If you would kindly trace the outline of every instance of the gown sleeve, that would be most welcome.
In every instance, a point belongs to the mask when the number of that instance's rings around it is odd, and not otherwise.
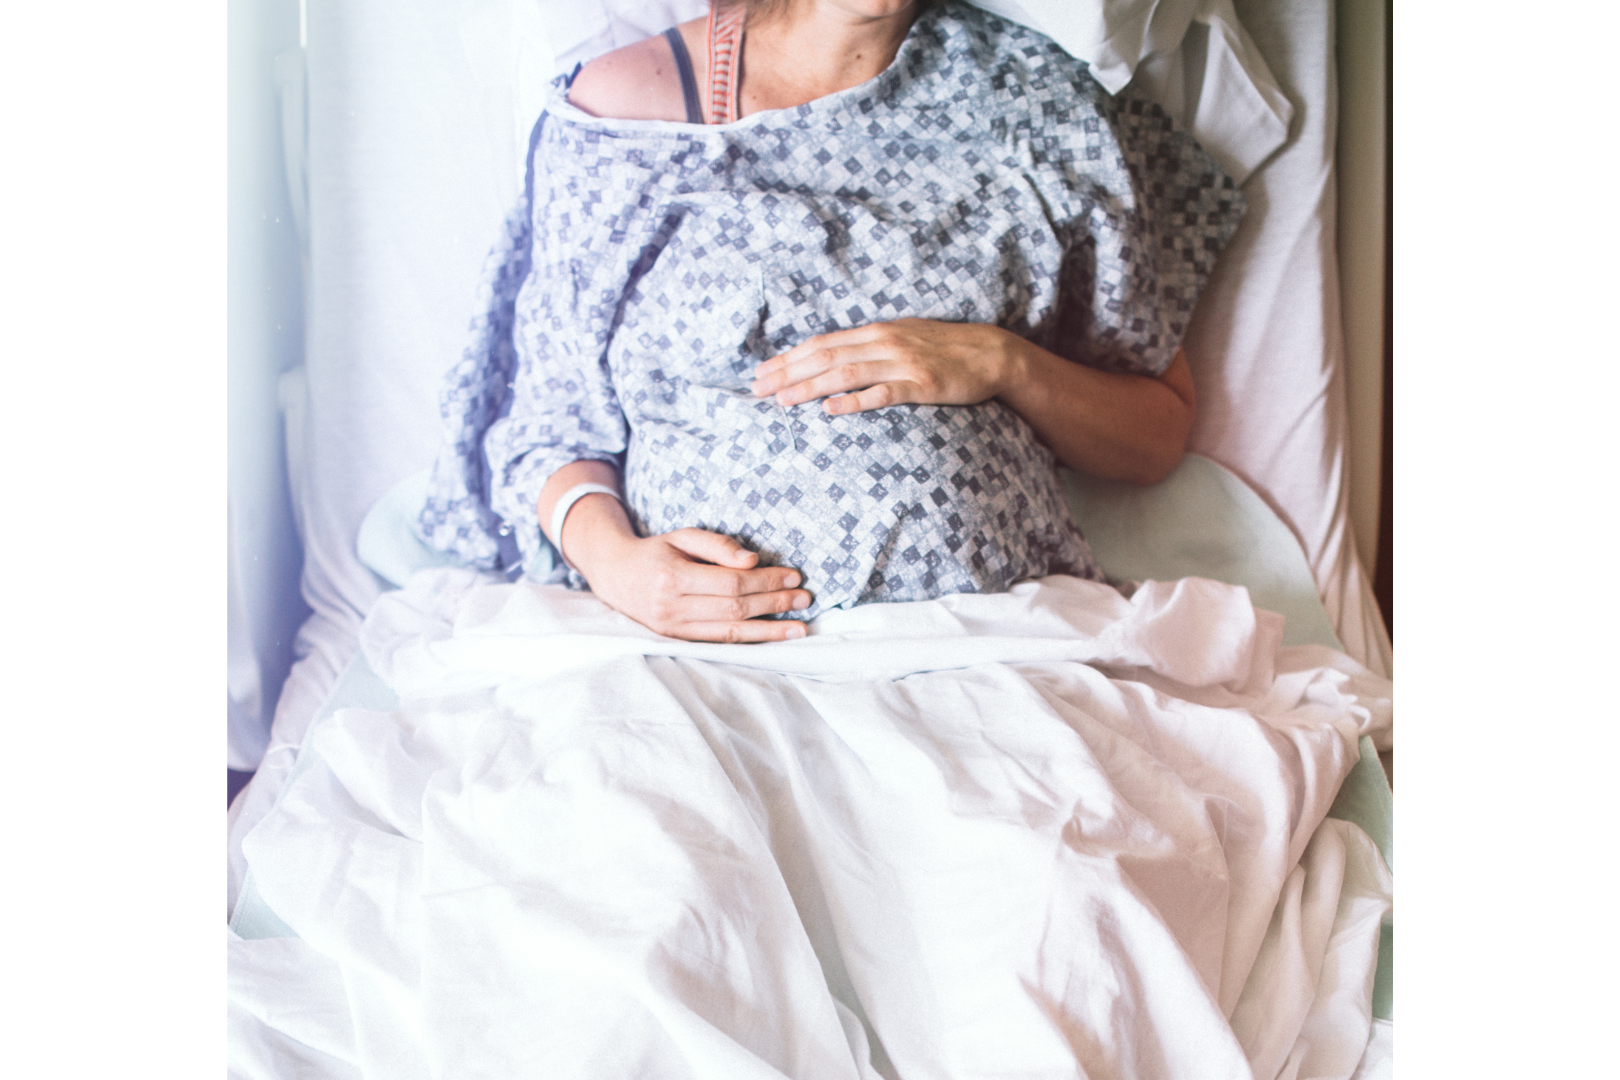
[[[1176,130],[1160,106],[1133,96],[1129,88],[1112,98],[1082,72],[1069,109],[1050,112],[1045,141],[1065,187],[1057,204],[1067,211],[1053,351],[1099,369],[1156,376],[1168,369],[1219,255],[1235,231],[1247,206],[1242,192],[1190,135]]]
[[[619,463],[626,444],[627,428],[607,362],[607,348],[628,280],[623,252],[634,249],[636,223],[578,196],[579,149],[543,115],[531,138],[529,174],[524,193],[485,269],[479,315],[473,322],[470,345],[447,379],[439,399],[445,434],[417,531],[430,546],[455,554],[469,564],[550,581],[565,580],[569,573],[540,531],[536,506],[541,489],[554,471],[579,459]]]
[[[557,125],[540,139],[534,162],[531,267],[515,300],[512,332],[513,368],[509,408],[490,426],[483,443],[490,479],[492,508],[513,531],[522,560],[531,569],[562,570],[539,528],[536,505],[541,488],[555,471],[577,460],[601,460],[621,467],[629,432],[606,356],[630,277],[624,252],[635,249],[639,222],[623,208],[610,209],[589,197],[577,181],[583,166],[579,134]]]

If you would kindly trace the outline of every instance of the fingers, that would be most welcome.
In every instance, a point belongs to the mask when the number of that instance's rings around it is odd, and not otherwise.
[[[743,571],[693,563],[681,568],[674,577],[658,582],[647,606],[648,625],[662,634],[687,640],[726,642],[751,642],[785,640],[804,636],[804,624],[794,621],[764,621],[761,616],[806,610],[813,600],[807,590],[795,588],[801,577],[796,571],[775,567]]]
[[[688,624],[679,636],[687,640],[727,643],[750,643],[789,640],[805,637],[807,631],[803,623],[790,620],[776,621],[756,621],[700,624]]]
[[[849,346],[819,352],[804,360],[780,369],[775,375],[756,384],[756,395],[763,396],[774,393],[777,403],[785,407],[890,383],[919,385],[934,380],[928,369],[911,357],[875,347]],[[890,404],[913,399],[912,395],[897,387]]]
[[[914,393],[916,383],[895,381],[880,383],[858,391],[828,398],[823,407],[825,412],[831,415],[845,415],[887,407],[915,399]]]
[[[754,373],[756,381],[768,380],[790,365],[803,361],[817,353],[848,346],[864,345],[879,341],[888,336],[889,332],[885,324],[870,324],[863,326],[810,337],[793,348],[760,364]],[[765,391],[761,396],[772,391]]]
[[[691,594],[658,599],[651,606],[647,625],[666,636],[689,640],[725,642],[750,642],[784,640],[803,637],[806,632],[804,623],[793,620],[764,620],[761,616],[804,610],[811,604],[811,595],[806,591],[796,589],[747,594],[735,597]]]
[[[750,622],[764,616],[808,609],[814,598],[800,586],[802,577],[796,569],[785,567],[757,567],[758,556],[728,536],[690,527],[663,536],[675,553],[651,582],[644,600],[650,625],[663,634],[690,640],[731,641],[779,640],[799,636],[792,624],[762,623],[766,630]],[[745,630],[732,625],[750,623]]]
[[[811,338],[785,353],[766,361],[757,368],[752,389],[757,397],[777,395],[779,404],[790,405],[826,394],[782,394],[784,390],[844,367],[852,369],[843,373],[839,391],[872,384],[885,376],[869,372],[856,374],[856,366],[900,358],[901,343],[899,335],[887,324],[875,324]]]
[[[824,373],[807,379],[778,393],[776,398],[781,405],[790,406],[843,393],[849,393],[888,384],[893,386],[889,403],[894,404],[913,399],[906,389],[925,379],[927,374],[909,360],[884,358],[865,362],[841,362]]]
[[[964,383],[958,374],[975,370],[966,358],[974,355],[976,328],[951,325],[943,332],[926,321],[906,319],[819,335],[757,367],[752,390],[757,397],[774,396],[778,405],[789,407],[840,394],[860,393],[854,400],[825,406],[829,415],[857,412],[903,403],[975,403],[993,394],[978,384],[985,380],[971,377]]]
[[[681,595],[700,595],[733,598],[749,595],[796,589],[802,578],[795,569],[783,567],[772,567],[738,570],[712,565],[689,562],[673,566],[670,571],[671,578],[668,584],[672,592]]]
[[[687,555],[720,566],[745,568],[755,566],[758,557],[733,538],[709,531],[695,528],[685,528],[666,534],[664,538],[675,548]]]
[[[665,568],[665,577],[659,584],[664,591],[674,595],[694,594],[727,597],[795,589],[800,583],[800,574],[792,568],[782,567],[755,568],[759,557],[730,537],[703,529],[685,528],[666,534],[662,538],[677,551],[695,561],[672,560]]]
[[[723,641],[754,641],[783,640],[803,636],[804,623],[794,620],[765,620],[761,616],[804,610],[810,603],[810,595],[800,590],[731,598],[708,596],[685,596],[653,603],[645,623],[663,635],[688,640]]]
[[[592,584],[609,604],[664,636],[693,641],[736,642],[780,641],[805,636],[805,624],[796,620],[768,620],[761,617],[807,610],[814,600],[809,592],[799,587],[803,578],[797,570],[785,567],[758,567],[758,556],[728,536],[690,527],[636,542],[630,558],[622,561],[616,573]]]
[[[811,602],[810,594],[803,590],[784,590],[765,593],[753,593],[736,597],[689,595],[681,597],[674,606],[679,608],[679,621],[702,624],[745,621],[767,615],[805,610]]]

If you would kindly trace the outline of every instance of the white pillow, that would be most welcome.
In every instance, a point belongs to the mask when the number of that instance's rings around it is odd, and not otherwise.
[[[1231,0],[1199,0],[1174,49],[1163,48],[1155,31],[1166,5],[1160,5],[1140,45],[1132,83],[1136,90],[1164,107],[1179,128],[1189,131],[1239,185],[1286,141],[1294,109],[1234,12]],[[1042,8],[1069,9],[1058,0],[1026,0]]]

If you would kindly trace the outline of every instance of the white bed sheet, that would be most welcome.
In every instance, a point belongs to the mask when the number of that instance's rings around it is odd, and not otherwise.
[[[1371,840],[1348,823],[1322,821],[1364,735],[1389,725],[1388,685],[1319,645],[1280,650],[1281,618],[1253,611],[1243,590],[1196,580],[1144,586],[1129,602],[1100,584],[1055,577],[1001,594],[828,612],[804,641],[762,648],[662,640],[585,594],[438,569],[380,603],[365,626],[367,660],[405,702],[398,712],[341,711],[315,735],[316,760],[247,842],[257,881],[268,902],[340,976],[346,994],[313,1001],[303,980],[241,985],[236,1001],[287,1034],[352,1025],[351,1059],[373,1075],[516,1075],[892,1075],[866,1046],[876,1032],[901,1075],[1066,1074],[1081,1061],[1088,1075],[1349,1077],[1368,1042],[1367,1000],[1390,883]]]

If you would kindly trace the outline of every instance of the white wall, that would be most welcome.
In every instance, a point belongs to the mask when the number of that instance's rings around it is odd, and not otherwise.
[[[228,680],[228,768],[255,769],[265,746],[277,696],[292,660],[292,640],[307,611],[298,592],[302,555],[291,512],[277,386],[279,375],[303,361],[301,244],[291,202],[283,149],[283,117],[277,90],[277,57],[281,54],[283,79],[299,71],[299,0],[228,0],[227,434],[229,543]]]

